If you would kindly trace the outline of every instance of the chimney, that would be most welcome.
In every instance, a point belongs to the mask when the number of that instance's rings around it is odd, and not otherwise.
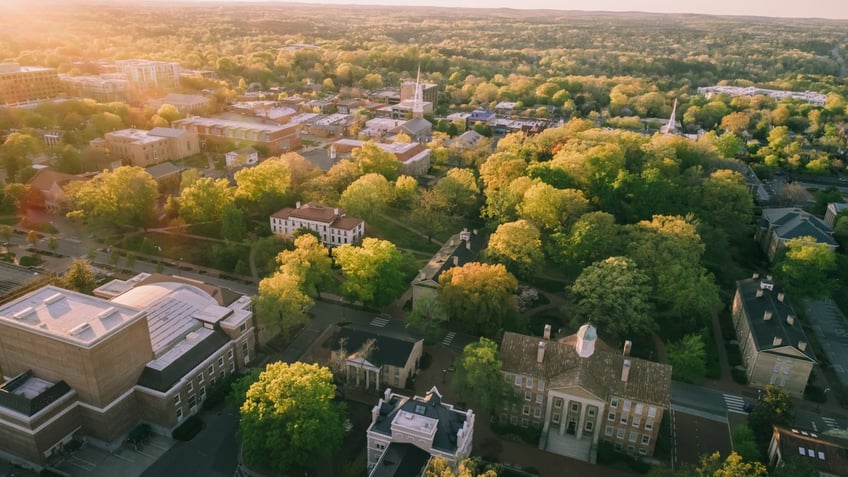
[[[338,217],[339,215],[339,208],[334,208],[334,216]]]
[[[782,338],[776,336],[773,341],[773,346],[780,346],[782,343]]]
[[[371,412],[372,420],[372,425],[376,423],[377,418],[378,418],[382,402],[383,401],[380,401],[372,408]]]
[[[466,249],[470,251],[471,249],[471,244],[470,240],[466,240]]]
[[[754,273],[752,277],[754,279],[758,279],[760,276],[760,274],[758,273]]]
[[[629,374],[631,366],[631,360],[629,359],[625,359],[623,363],[621,375],[621,381],[625,382],[626,383],[627,382],[629,378]]]
[[[769,321],[772,317],[772,311],[768,310],[765,310],[763,316],[763,320],[765,321]]]
[[[299,201],[296,202],[296,207],[297,209],[301,208],[301,202]]]
[[[779,292],[777,296],[778,301],[783,302],[785,296],[783,292]]]
[[[767,274],[766,277],[767,280],[771,281],[773,280],[773,276],[771,274]]]
[[[537,356],[537,363],[542,363],[543,361],[545,352],[546,344],[544,341],[540,341],[538,345]]]
[[[459,264],[459,257],[455,255],[453,257],[452,255],[453,265],[454,266],[458,266]]]
[[[623,356],[629,356],[631,351],[632,346],[632,342],[629,340],[625,340],[623,350]]]
[[[551,338],[551,325],[547,324],[546,324],[544,328],[544,335],[543,335],[545,340],[550,340]]]
[[[804,341],[799,341],[798,345],[798,349],[802,351],[805,351],[807,346],[807,343]]]
[[[757,289],[756,293],[756,297],[759,298],[761,298],[764,294],[763,289],[759,288],[761,289]]]

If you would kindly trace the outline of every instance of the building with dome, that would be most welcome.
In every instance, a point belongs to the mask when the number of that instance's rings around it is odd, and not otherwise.
[[[84,441],[114,451],[139,425],[146,425],[159,433],[169,433],[200,408],[211,386],[244,368],[255,354],[255,330],[250,298],[222,288],[183,278],[143,273],[128,280],[114,280],[95,290],[95,297],[52,286],[44,286],[0,306],[0,454],[33,468],[49,464],[53,458],[62,454],[68,446],[78,446]]]
[[[538,448],[573,458],[595,463],[598,445],[601,440],[613,443],[616,449],[633,455],[652,456],[654,451],[661,421],[669,406],[671,375],[671,366],[630,356],[631,342],[626,340],[622,351],[616,351],[599,339],[594,325],[585,324],[574,334],[558,339],[552,339],[550,325],[546,326],[543,338],[508,332],[504,334],[500,349],[504,379],[513,386],[515,404],[507,404],[500,414],[502,423],[542,430]]]

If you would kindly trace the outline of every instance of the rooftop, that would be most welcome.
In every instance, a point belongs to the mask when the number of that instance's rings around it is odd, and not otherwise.
[[[484,243],[484,238],[475,231],[471,232],[465,230],[452,236],[419,272],[413,281],[413,285],[421,285],[428,281],[431,286],[436,286],[441,273],[455,266],[461,266],[469,262],[475,261],[483,247]],[[456,264],[452,258],[456,256]]]
[[[508,332],[502,338],[501,353],[504,372],[527,375],[547,380],[551,386],[561,387],[580,386],[606,402],[612,395],[665,407],[668,406],[671,382],[671,369],[669,365],[657,363],[607,350],[608,346],[595,346],[594,352],[587,358],[581,358],[573,345],[569,344],[574,341],[574,334],[559,341],[545,340],[537,337]],[[542,363],[537,362],[537,354],[540,340],[547,342]],[[627,381],[621,381],[621,372],[626,360],[630,362],[630,369]]]
[[[429,453],[411,444],[403,443],[391,443],[384,452],[376,466],[372,471],[369,477],[405,477],[421,475],[431,457]]]
[[[312,221],[327,224],[334,228],[348,230],[352,229],[364,221],[361,219],[350,217],[346,217],[343,209],[327,207],[321,204],[315,203],[309,203],[302,206],[298,206],[295,208],[285,208],[278,211],[271,215],[271,218],[276,218],[286,220],[293,218]]]
[[[174,122],[174,125],[197,125],[212,128],[216,127],[221,128],[231,128],[251,130],[259,132],[273,133],[290,129],[292,126],[289,124],[282,125],[274,124],[263,124],[247,121],[199,117],[191,117],[183,119]]]
[[[385,335],[376,331],[358,329],[348,326],[342,328],[331,337],[330,350],[339,351],[341,340],[345,340],[345,349],[349,358],[354,357],[369,338],[375,340],[375,346],[372,352],[364,358],[370,363],[378,367],[389,365],[402,368],[406,366],[415,345],[420,340],[412,337],[406,338]]]
[[[73,390],[63,381],[55,383],[34,376],[30,370],[7,381],[0,386],[0,406],[13,410],[28,416],[32,416]]]
[[[816,358],[796,313],[782,289],[769,280],[765,280],[757,278],[750,278],[745,280],[737,281],[737,290],[741,298],[741,304],[745,312],[754,341],[757,350],[790,356],[795,358],[804,357],[815,362]]]
[[[106,135],[113,137],[117,137],[131,140],[135,143],[140,144],[154,143],[162,140],[162,138],[157,136],[151,135],[149,131],[138,129],[130,128],[106,133]]]
[[[144,317],[144,313],[138,309],[119,303],[112,302],[54,286],[48,285],[0,307],[0,322],[71,343],[84,348],[91,348],[96,344],[128,324]]]
[[[155,127],[147,133],[149,136],[164,137],[174,138],[183,136],[187,133],[181,129],[161,127]]]
[[[4,297],[17,293],[36,282],[43,280],[45,277],[29,269],[5,262],[0,261],[0,302],[2,302]]]
[[[778,237],[782,239],[789,240],[796,238],[808,236],[812,237],[818,242],[827,244],[834,247],[838,246],[838,244],[832,235],[832,229],[819,218],[799,208],[768,208],[763,210],[763,218],[774,230]]]
[[[848,440],[831,435],[829,431],[824,433],[812,430],[794,427],[789,428],[774,426],[775,433],[779,436],[778,441],[783,461],[793,458],[799,458],[807,461],[815,468],[830,475],[843,476],[848,476]]]

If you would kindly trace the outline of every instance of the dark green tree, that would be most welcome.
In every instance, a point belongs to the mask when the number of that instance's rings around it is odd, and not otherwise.
[[[455,376],[453,380],[453,388],[460,396],[464,396],[480,408],[488,412],[492,412],[500,409],[506,396],[511,396],[509,383],[505,382],[502,373],[502,362],[500,358],[497,343],[482,336],[478,342],[468,344],[464,349],[462,354],[457,363]]]

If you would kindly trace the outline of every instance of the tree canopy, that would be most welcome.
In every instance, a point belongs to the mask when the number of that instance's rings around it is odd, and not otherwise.
[[[152,222],[157,199],[159,195],[157,182],[142,168],[134,166],[123,166],[111,171],[104,171],[87,181],[73,181],[66,186],[66,193],[71,206],[69,217],[106,223],[121,227],[146,227]]]
[[[526,278],[531,276],[541,265],[544,259],[541,246],[540,232],[534,225],[524,219],[513,222],[509,222],[499,225],[496,231],[490,236],[486,255],[489,260],[504,264],[514,275]]]
[[[454,267],[443,272],[439,278],[440,289],[439,294],[440,300],[451,321],[467,332],[481,335],[494,336],[502,328],[504,321],[514,313],[516,308],[515,299],[519,281],[500,264],[493,265],[470,262],[460,267]]]
[[[391,242],[368,237],[364,239],[361,246],[347,244],[334,248],[333,254],[336,264],[340,267],[344,281],[342,285],[342,295],[351,302],[360,301],[368,305],[381,306],[388,304],[402,293],[406,286],[403,269],[403,256]]]
[[[489,412],[499,410],[510,390],[509,384],[505,382],[501,373],[502,369],[502,362],[500,358],[497,343],[482,336],[478,342],[467,344],[462,355],[457,362],[456,371],[452,384],[456,392],[462,396],[467,396],[469,400],[479,407]]]
[[[837,284],[834,276],[837,270],[837,257],[833,250],[826,244],[817,242],[813,237],[801,237],[789,240],[776,259],[773,268],[776,279],[785,286],[787,290],[793,297],[802,298],[811,297],[818,298],[828,296],[835,288]]]

